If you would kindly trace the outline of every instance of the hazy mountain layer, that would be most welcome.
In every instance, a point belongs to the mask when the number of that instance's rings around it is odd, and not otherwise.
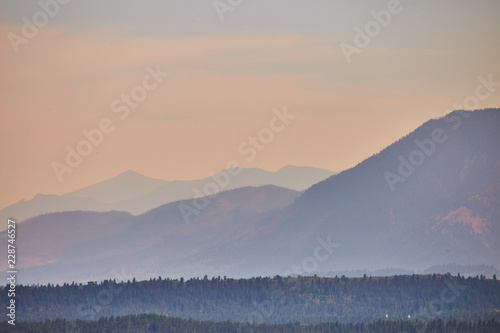
[[[117,274],[146,278],[160,275],[169,277],[215,275],[238,277],[299,274],[360,269],[375,270],[393,267],[417,272],[433,265],[457,264],[462,265],[482,264],[500,266],[500,109],[489,109],[475,112],[456,111],[442,119],[430,120],[405,137],[354,167],[314,185],[302,194],[276,187],[246,188],[225,192],[211,198],[201,198],[164,205],[137,217],[124,213],[98,213],[78,212],[46,215],[26,222],[19,227],[19,263],[24,269],[21,278],[47,281],[113,277]]]
[[[22,200],[3,209],[0,213],[0,217],[4,222],[9,218],[13,218],[19,223],[29,218],[48,213],[72,211],[76,210],[102,212],[111,211],[122,211],[138,215],[164,204],[180,200],[200,197],[217,192],[249,186],[255,186],[274,185],[299,191],[303,191],[312,185],[331,176],[334,172],[327,170],[309,167],[287,166],[275,172],[254,168],[250,169],[224,170],[210,177],[198,180],[188,180],[168,181],[149,178],[133,171],[127,171],[117,176],[94,185],[60,196],[39,194],[29,201]],[[1,225],[0,230],[6,230],[6,223]]]
[[[162,274],[166,276],[195,275],[200,271],[214,272],[230,267],[235,264],[224,262],[227,256],[232,257],[234,253],[226,252],[224,258],[217,259],[218,266],[213,266],[213,262],[204,260],[206,251],[215,245],[225,244],[230,247],[236,242],[242,242],[253,234],[259,221],[256,217],[273,212],[292,203],[300,192],[269,185],[260,188],[248,187],[223,192],[214,197],[180,201],[164,205],[139,216],[135,216],[122,212],[109,212],[103,213],[78,211],[46,214],[29,220],[17,226],[17,267],[22,273],[17,277],[21,283],[80,281],[96,280],[115,276],[130,275],[145,278],[153,274]],[[6,271],[6,261],[0,264],[0,270]],[[185,218],[184,211],[189,213],[189,219]],[[2,239],[6,239],[6,232],[2,232]],[[235,255],[234,260],[240,261]]]

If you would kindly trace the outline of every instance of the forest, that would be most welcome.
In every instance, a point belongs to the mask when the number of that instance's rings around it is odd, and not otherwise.
[[[18,285],[16,289],[17,322],[44,322],[48,320],[81,320],[93,322],[102,318],[123,317],[129,315],[152,314],[201,321],[224,322],[228,321],[255,324],[276,324],[299,323],[305,325],[327,323],[370,323],[380,321],[415,321],[426,322],[437,320],[474,323],[491,320],[500,321],[500,283],[495,277],[488,279],[483,276],[469,277],[433,274],[384,277],[368,277],[354,278],[338,277],[328,278],[312,276],[235,279],[223,277],[182,279],[155,278],[145,281],[118,282],[109,280],[98,283],[31,286]],[[2,292],[2,303],[8,304],[7,293]]]
[[[322,332],[357,333],[431,333],[437,332],[444,333],[495,333],[500,331],[500,322],[492,320],[473,323],[459,322],[455,321],[445,322],[441,320],[434,320],[429,322],[415,321],[378,321],[367,324],[363,323],[352,324],[326,323],[311,325],[302,325],[298,323],[278,324],[245,324],[229,322],[217,322],[189,320],[149,314],[131,315],[119,317],[102,318],[96,321],[80,320],[75,321],[57,320],[41,322],[25,322],[12,326],[4,322],[0,324],[0,331],[4,332],[37,333],[55,332],[68,333],[101,332],[105,333],[109,332],[124,333],[182,332],[243,333],[303,332],[307,333]]]

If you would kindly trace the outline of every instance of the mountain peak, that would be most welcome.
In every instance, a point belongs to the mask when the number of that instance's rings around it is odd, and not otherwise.
[[[107,180],[105,181],[109,181],[115,179],[142,179],[151,180],[154,178],[151,178],[133,170],[128,170],[118,174],[118,175]]]
[[[138,176],[147,177],[133,170],[129,169],[130,170],[125,171],[118,175],[119,176],[125,175],[128,176]]]
[[[121,201],[132,200],[146,194],[159,187],[167,183],[167,181],[163,180],[150,178],[132,170],[128,170],[114,177],[101,182],[76,191],[65,194],[68,197],[84,197],[91,198],[95,200],[108,203]]]
[[[302,166],[290,165],[286,165],[275,172],[282,172],[287,171],[287,172],[291,171],[295,171],[302,170],[302,171],[306,170],[310,171],[317,170],[315,171],[333,172],[330,170],[324,169],[308,166]]]

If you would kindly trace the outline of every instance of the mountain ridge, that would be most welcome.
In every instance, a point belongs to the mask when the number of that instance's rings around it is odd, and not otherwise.
[[[89,266],[87,270],[94,273],[125,269],[147,275],[194,276],[200,273],[238,277],[266,276],[366,269],[372,271],[392,266],[404,270],[422,270],[432,266],[453,263],[458,265],[479,264],[500,266],[500,144],[500,109],[487,109],[472,112],[456,111],[444,118],[428,121],[404,137],[352,168],[317,183],[301,194],[283,189],[260,188],[239,197],[229,190],[208,199],[208,204],[200,209],[187,224],[179,212],[179,202],[160,207],[140,216],[132,217],[127,231],[109,235],[110,241],[99,243],[101,253],[119,253],[96,261],[89,259],[99,270]],[[82,256],[94,254],[94,240],[86,239],[77,249]],[[396,182],[393,191],[385,175],[388,171],[404,180]],[[120,252],[123,241],[128,245],[126,255]],[[46,268],[50,274],[55,266],[48,264]],[[25,274],[35,274],[27,267]],[[191,206],[192,200],[182,201]]]
[[[19,224],[29,218],[53,212],[57,212],[79,210],[103,212],[108,211],[123,211],[138,215],[170,202],[204,196],[195,194],[195,189],[202,193],[205,184],[216,183],[213,178],[228,172],[224,170],[213,176],[196,180],[172,181],[150,178],[134,171],[128,170],[116,176],[95,184],[60,196],[52,194],[38,194],[30,200],[22,200],[6,207],[0,211],[0,217],[6,222],[8,218],[15,219]],[[275,185],[300,191],[334,173],[328,170],[309,167],[286,166],[274,172],[256,168],[242,169],[238,175],[232,176],[228,185],[220,190],[227,190],[249,186]],[[0,230],[6,230],[5,222]]]
[[[169,267],[188,258],[187,269],[194,272],[199,265],[193,262],[211,243],[214,238],[229,237],[233,235],[248,235],[257,221],[254,217],[287,206],[301,193],[271,185],[260,187],[246,187],[222,192],[212,199],[204,209],[187,224],[178,210],[181,203],[190,204],[190,200],[184,200],[163,205],[138,216],[123,212],[92,212],[80,211],[51,213],[30,219],[17,226],[17,233],[25,236],[16,240],[17,246],[23,251],[15,265],[24,272],[19,278],[22,283],[65,281],[65,277],[77,281],[85,280],[84,276],[99,276],[106,273],[103,277],[109,276],[112,272],[121,272],[124,266],[129,271],[152,268],[154,262],[164,262],[165,268],[161,270],[163,275]],[[0,233],[1,239],[6,239],[6,231]],[[196,237],[197,242],[191,242],[190,237]],[[0,269],[4,270],[5,264],[0,264]],[[181,271],[171,269],[171,274]],[[169,253],[169,258],[165,257],[162,253]],[[135,263],[131,265],[127,264],[131,259]]]

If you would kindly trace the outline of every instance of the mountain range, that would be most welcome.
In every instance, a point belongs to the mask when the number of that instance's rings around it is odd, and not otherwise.
[[[272,186],[244,187],[204,198],[184,200],[163,205],[138,216],[123,212],[70,212],[54,213],[30,219],[18,226],[19,268],[24,272],[18,278],[31,283],[96,280],[107,278],[125,279],[129,277],[146,278],[159,275],[172,277],[214,275],[237,277],[314,274],[320,272],[367,269],[373,271],[395,266],[403,270],[422,270],[433,265],[500,265],[500,108],[473,111],[455,111],[443,118],[430,120],[401,139],[352,168],[318,182],[302,192]]]
[[[283,213],[272,218],[269,222],[276,226],[276,248],[288,249],[287,254],[291,259],[288,264],[305,253],[312,253],[317,235],[329,234],[342,245],[336,252],[333,259],[320,268],[331,270],[346,269],[398,267],[408,269],[424,269],[430,266],[449,263],[464,264],[486,264],[499,265],[500,256],[500,109],[488,109],[474,112],[456,111],[440,119],[430,120],[408,135],[352,168],[312,186]],[[285,244],[295,244],[294,249]]]
[[[257,217],[267,214],[271,214],[290,204],[299,196],[300,192],[271,185],[260,187],[247,187],[223,192],[209,200],[207,206],[187,224],[179,210],[180,205],[192,205],[192,199],[166,204],[139,216],[123,212],[90,212],[78,211],[47,214],[30,219],[17,226],[17,241],[18,255],[16,267],[24,273],[19,275],[19,282],[24,283],[53,283],[57,282],[98,280],[105,277],[115,276],[120,280],[124,279],[123,275],[142,277],[153,273],[168,276],[195,275],[202,271],[215,274],[216,270],[203,262],[203,253],[216,244],[225,244],[230,247],[251,235],[258,221]],[[226,253],[217,264],[221,267],[231,267],[224,262],[231,253]],[[5,263],[1,263],[0,270],[6,270]]]
[[[27,201],[23,200],[7,207],[0,211],[0,218],[5,222],[9,217],[20,223],[32,217],[54,212],[77,211],[92,211],[96,212],[119,211],[128,212],[135,215],[139,215],[164,204],[180,200],[204,196],[205,188],[218,191],[250,186],[274,185],[298,191],[302,191],[314,184],[336,173],[328,170],[309,167],[287,166],[273,172],[256,168],[242,168],[230,174],[225,170],[204,179],[171,181],[150,178],[130,170],[112,178],[88,187],[71,192],[60,196],[51,194],[38,194],[32,199]],[[5,230],[7,225],[2,225],[1,230]]]

